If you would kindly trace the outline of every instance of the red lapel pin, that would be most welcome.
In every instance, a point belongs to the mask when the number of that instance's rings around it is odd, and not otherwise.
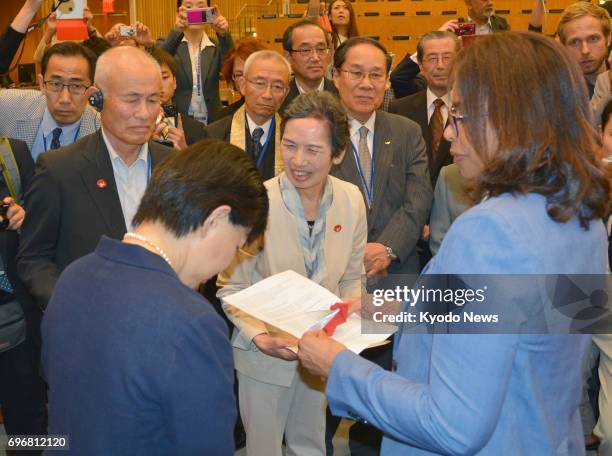
[[[336,232],[340,232],[342,230],[342,226],[339,224],[334,226],[334,231]]]
[[[102,178],[97,180],[96,184],[100,189],[104,189],[108,185],[106,181]]]

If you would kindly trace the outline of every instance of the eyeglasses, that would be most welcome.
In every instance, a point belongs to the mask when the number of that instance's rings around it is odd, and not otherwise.
[[[459,134],[459,121],[462,121],[467,117],[464,115],[457,114],[457,110],[455,106],[451,106],[449,110],[449,114],[452,118],[455,131],[455,135],[458,136]]]
[[[378,83],[386,81],[386,74],[381,72],[373,71],[375,72],[366,72],[358,70],[347,70],[341,69],[338,71],[348,74],[348,78],[353,81],[360,81],[364,80],[367,75],[373,83]]]
[[[449,55],[441,55],[443,56],[435,55],[431,55],[426,57],[423,61],[428,64],[438,64],[438,62],[442,62],[444,64],[449,64],[453,60],[453,56]]]
[[[313,54],[313,53],[317,55],[318,56],[323,56],[328,54],[329,52],[329,48],[327,47],[318,47],[314,48],[310,48],[292,49],[291,50],[292,53],[296,53],[302,57],[302,58],[306,58]]]
[[[232,75],[232,79],[233,81],[237,81],[239,79],[244,77],[244,74],[242,72],[238,72],[233,74]]]
[[[245,80],[251,84],[255,88],[260,91],[265,91],[267,87],[270,87],[271,92],[278,95],[283,94],[287,91],[287,86],[279,82],[270,82],[266,80],[252,80],[245,77]]]
[[[83,95],[88,88],[91,87],[80,83],[72,83],[66,84],[59,81],[49,80],[44,82],[45,88],[51,92],[56,93],[62,92],[64,87],[67,87],[69,91],[72,95]]]

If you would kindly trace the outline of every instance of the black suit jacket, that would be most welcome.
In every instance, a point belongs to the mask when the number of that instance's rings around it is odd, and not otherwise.
[[[292,100],[297,97],[300,93],[294,78],[290,82],[289,87],[289,91],[279,110],[279,114],[282,116],[284,114],[285,110]],[[324,78],[324,90],[337,96],[338,94],[337,90],[333,82],[326,78]]]
[[[0,253],[4,265],[4,269],[15,291],[15,295],[18,300],[23,303],[25,301],[24,290],[20,281],[19,282],[16,266],[16,258],[19,242],[18,232],[11,230],[0,231]],[[34,174],[34,163],[26,143],[20,140],[10,139],[9,142],[18,168],[21,181],[22,197],[29,188]],[[0,193],[0,199],[10,195],[4,188]]]
[[[204,131],[206,125],[188,116],[181,116],[182,125],[185,137],[186,144],[189,146],[201,140],[206,138]]]
[[[207,126],[204,133],[207,138],[217,139],[229,142],[230,140],[231,128],[233,117],[233,116],[227,116]],[[258,168],[263,179],[265,180],[274,177],[274,170],[276,149],[274,131],[272,133],[267,151],[262,164]],[[245,137],[246,153],[253,159],[254,157],[252,147],[252,143],[250,139],[250,132],[245,125],[246,139]]]
[[[432,157],[432,150],[429,131],[426,89],[412,95],[398,99],[392,102],[389,107],[389,112],[401,115],[416,122],[420,126],[426,145],[432,188],[434,188],[441,168],[452,163],[452,157],[450,154],[450,144],[446,139],[442,138],[434,161]]]
[[[222,64],[228,51],[233,45],[231,34],[227,33],[217,38],[209,37],[215,45],[206,47],[201,51],[201,76],[203,93],[208,113],[208,123],[212,122],[217,119],[217,115],[221,108],[219,89],[219,75]],[[158,40],[157,45],[175,57],[177,68],[176,76],[177,84],[174,98],[178,109],[184,116],[188,116],[193,87],[193,75],[190,55],[187,43],[182,41],[184,34],[173,30],[165,37]]]
[[[491,24],[493,31],[493,32],[510,31],[510,26],[506,19],[500,16],[492,15],[490,18]]]
[[[109,153],[100,130],[83,138],[69,146],[43,153],[37,160],[35,176],[25,198],[25,208],[28,215],[22,227],[21,240],[18,256],[18,273],[30,293],[42,308],[46,307],[60,272],[73,261],[94,251],[102,235],[121,240],[126,229]],[[172,149],[154,142],[149,142],[149,149],[153,168],[164,158],[171,153]]]

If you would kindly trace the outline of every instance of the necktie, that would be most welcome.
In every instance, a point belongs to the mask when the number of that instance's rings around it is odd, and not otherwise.
[[[253,151],[255,160],[257,160],[262,150],[262,146],[260,141],[264,133],[262,128],[260,127],[256,127],[258,128],[255,128],[252,134],[253,147]]]
[[[62,129],[58,127],[52,131],[52,139],[50,147],[51,150],[57,149],[61,147],[60,141],[59,140],[61,133],[62,135]]]
[[[368,201],[369,199],[370,186],[371,174],[371,157],[367,141],[367,135],[369,131],[366,126],[362,126],[359,130],[360,138],[359,137],[358,151],[361,168],[364,182],[363,182],[365,190],[368,195]]]
[[[435,108],[429,124],[430,141],[432,154],[432,159],[434,158],[437,152],[442,138],[444,127],[443,118],[441,109],[445,104],[443,100],[438,97],[434,102]]]

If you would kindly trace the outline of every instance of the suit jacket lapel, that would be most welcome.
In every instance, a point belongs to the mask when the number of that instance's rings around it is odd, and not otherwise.
[[[185,71],[189,83],[189,87],[193,87],[193,80],[192,67],[189,49],[188,46],[190,45],[186,42],[181,42],[177,50],[177,54],[180,58],[180,61],[184,63],[183,67],[183,71]]]
[[[109,153],[100,130],[96,134],[91,136],[88,143],[83,146],[82,153],[87,163],[81,171],[81,176],[84,185],[101,215],[102,220],[103,220],[112,238],[121,239],[123,235],[127,231],[118,194],[112,166]]]
[[[358,187],[362,194],[364,200],[364,204],[368,207],[368,203],[362,183],[362,181],[356,162],[355,154],[354,153],[352,144],[349,140],[347,150],[341,164],[332,168],[332,175],[333,175],[343,180],[354,183]]]
[[[369,214],[369,218],[375,218],[380,207],[389,172],[390,166],[392,161],[394,144],[390,129],[387,120],[383,117],[387,114],[381,111],[377,111],[375,123],[374,148],[374,165],[373,169],[374,173],[374,189],[373,193],[374,197],[372,206]]]
[[[201,63],[202,87],[202,91],[204,94],[204,88],[205,84],[203,83],[209,78],[209,73],[213,67],[212,63],[214,59],[214,53],[216,48],[212,46],[207,46],[202,50],[201,57]]]
[[[417,122],[424,127],[422,128],[424,139],[426,143],[426,148],[430,161],[431,159],[431,144],[429,131],[428,110],[427,100],[427,96],[426,89],[419,94],[418,100],[416,100],[417,105],[415,110]]]

